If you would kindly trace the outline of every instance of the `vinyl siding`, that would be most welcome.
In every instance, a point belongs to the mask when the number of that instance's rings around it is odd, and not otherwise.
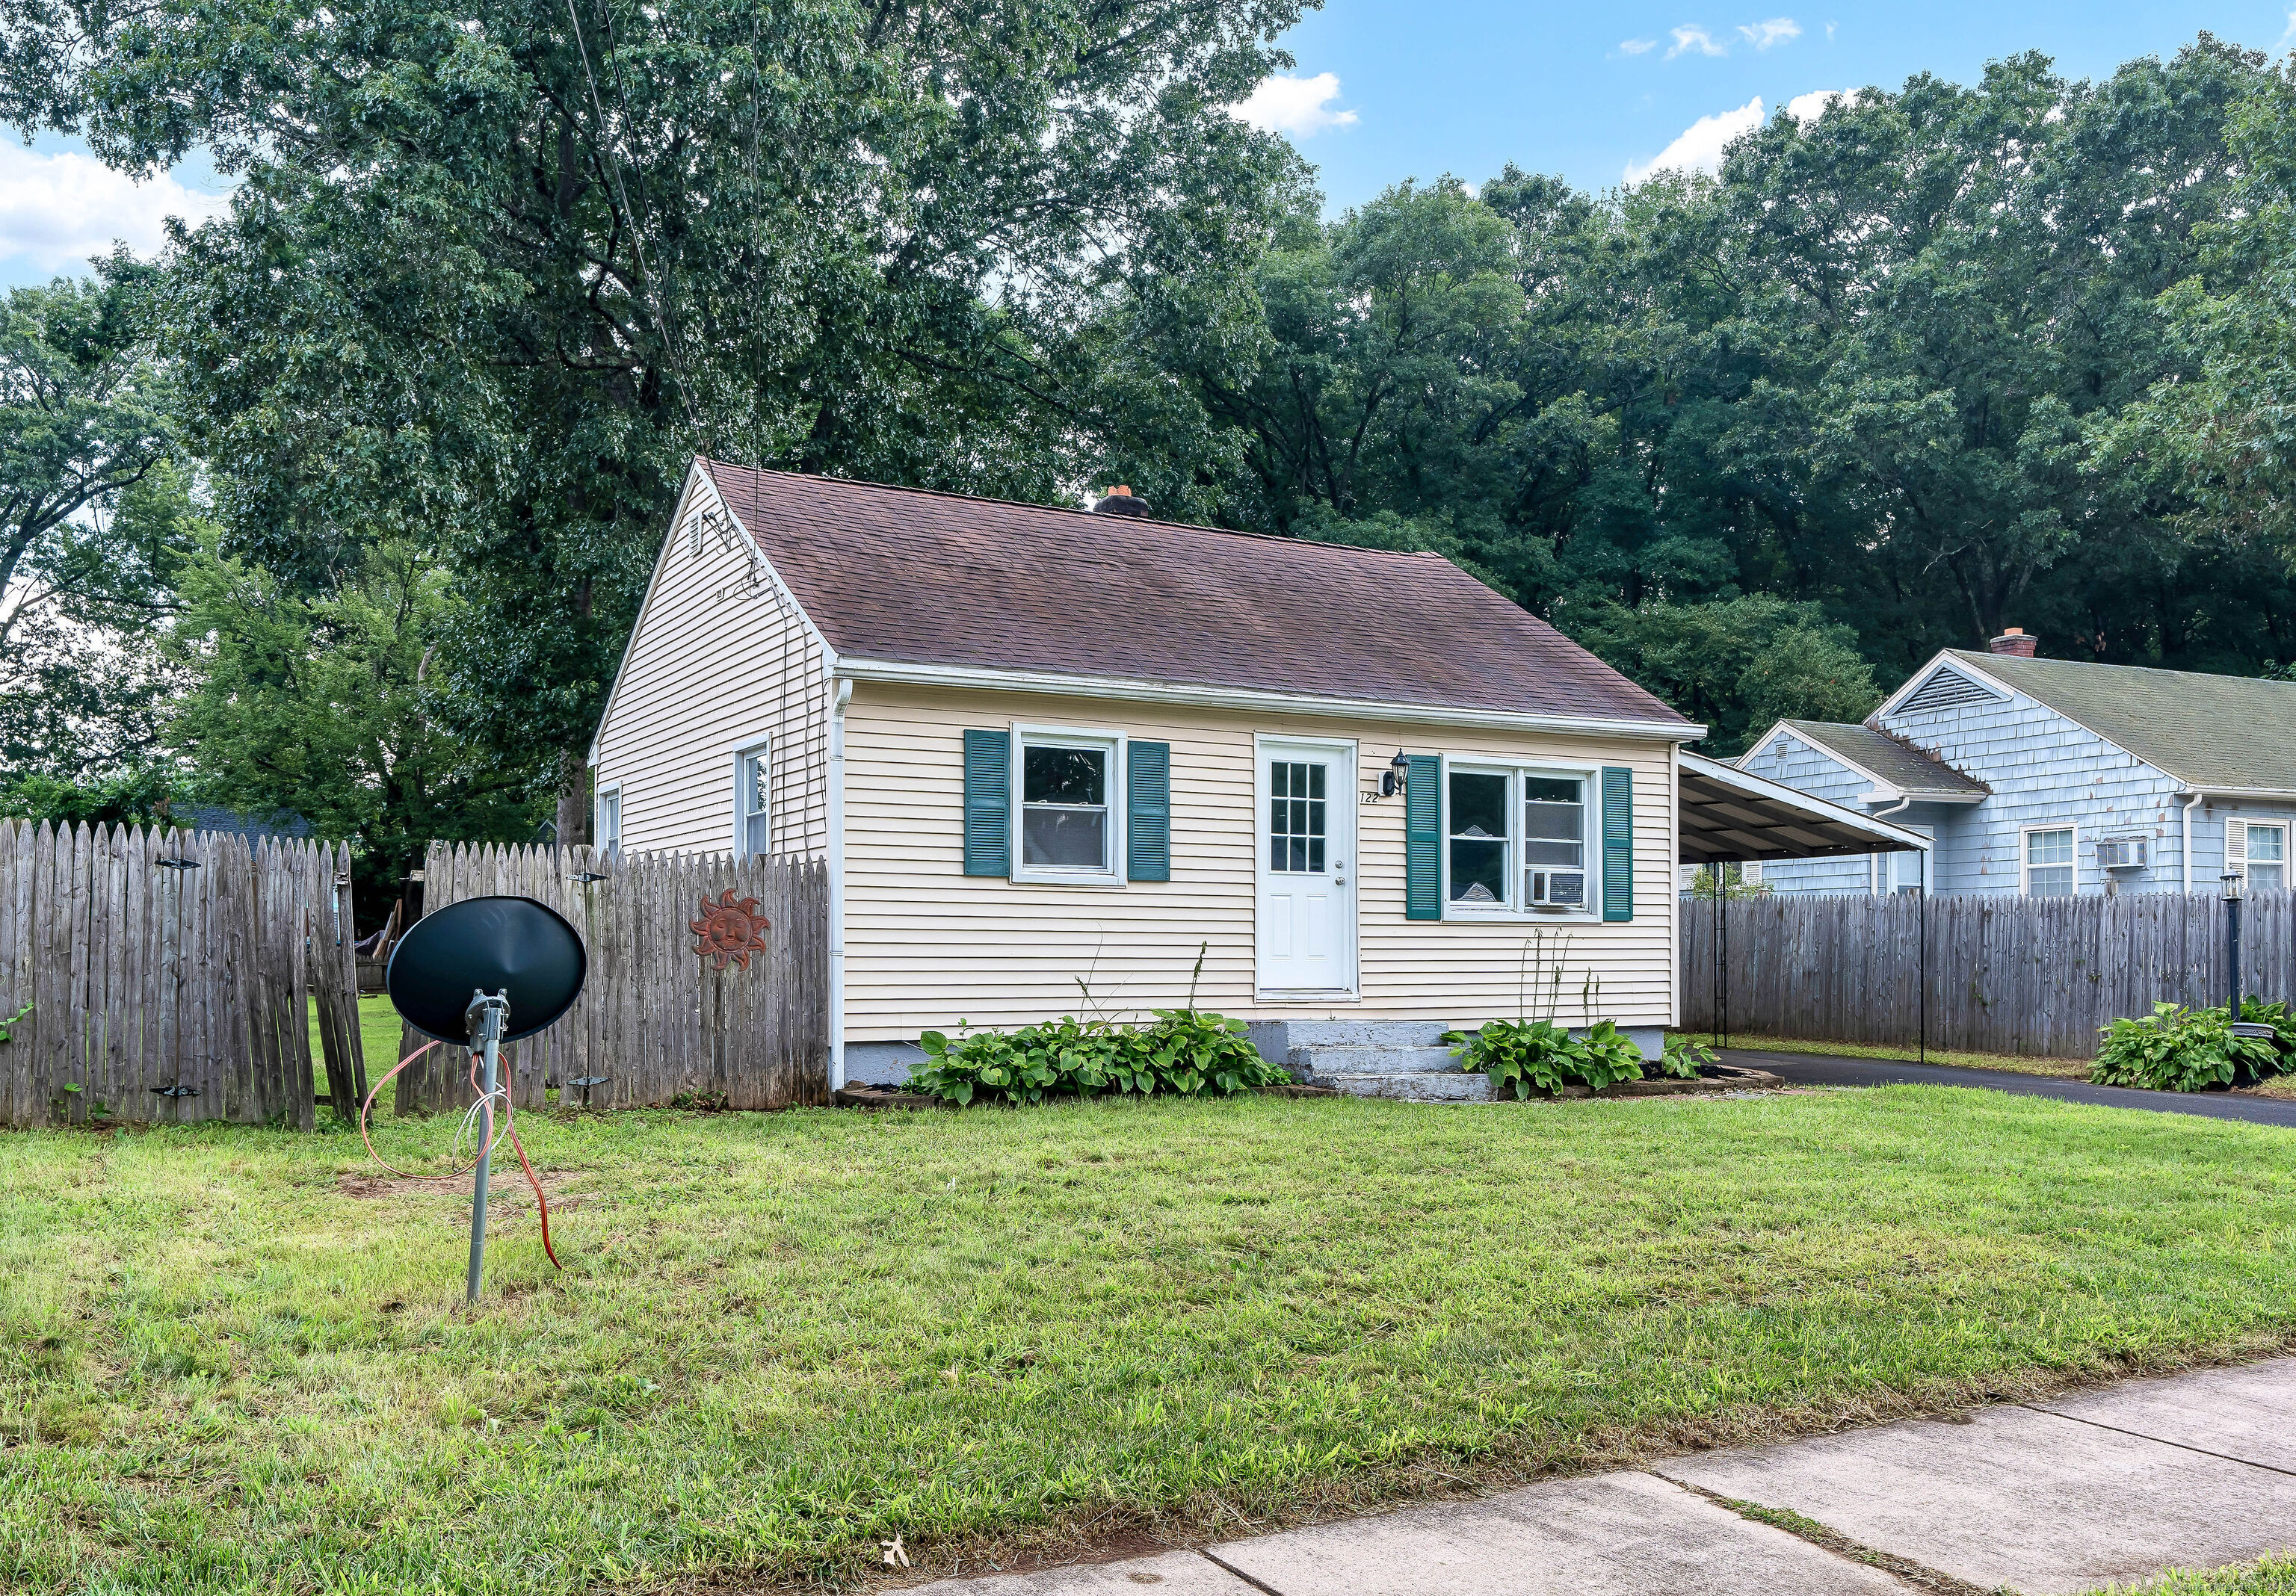
[[[1535,929],[1569,931],[1563,1019],[1578,1020],[1581,984],[1591,972],[1601,983],[1594,1015],[1642,1027],[1670,1023],[1674,1001],[1673,784],[1667,743],[1539,736],[980,692],[917,689],[861,683],[845,713],[846,1035],[857,1042],[907,1040],[926,1028],[1029,1023],[1085,1008],[1084,979],[1097,1011],[1127,1016],[1185,1002],[1200,944],[1209,944],[1196,1002],[1235,1017],[1418,1019],[1467,1025],[1518,1012],[1524,942]],[[1609,926],[1588,919],[1429,923],[1404,920],[1403,799],[1357,803],[1358,1002],[1261,1004],[1254,986],[1256,883],[1255,735],[1353,738],[1358,744],[1360,792],[1372,792],[1394,750],[1629,767],[1634,771],[1636,920]],[[1028,886],[962,874],[963,731],[1018,723],[1104,729],[1171,744],[1171,881],[1106,887]]]
[[[1945,762],[1992,787],[1991,797],[1939,825],[1935,872],[1938,890],[1948,892],[2020,892],[2021,836],[2026,827],[2072,825],[2077,832],[2076,885],[2082,895],[2103,891],[2104,877],[2096,865],[2096,844],[2101,838],[2147,838],[2151,864],[2145,871],[2115,872],[2121,891],[2177,891],[2181,886],[2177,782],[2023,693],[2004,700],[1919,713],[1893,712],[1882,724]],[[2221,823],[2214,827],[2220,853]]]
[[[703,478],[693,484],[680,518],[665,540],[596,746],[596,787],[621,786],[624,851],[729,852],[734,841],[734,749],[762,733],[772,737],[771,851],[783,856],[819,856],[827,849],[829,692],[820,644],[748,540],[718,515],[714,495]]]

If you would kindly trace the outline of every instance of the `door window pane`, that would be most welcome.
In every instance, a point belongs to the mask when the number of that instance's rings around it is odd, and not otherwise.
[[[1507,892],[1508,778],[1504,774],[1455,771],[1449,777],[1450,828],[1449,832],[1450,902],[1480,904],[1505,904]]]
[[[2030,831],[2026,834],[2027,890],[2030,896],[2072,896],[2075,892],[2074,834],[2070,829]]]
[[[1023,864],[1102,872],[1108,868],[1108,750],[1102,749],[1026,744],[1022,749],[1021,838]]]
[[[2277,890],[2286,887],[2285,826],[2251,825],[2247,828],[2249,886],[2253,889]]]
[[[1270,871],[1289,873],[1321,873],[1325,870],[1328,833],[1328,807],[1326,767],[1317,761],[1271,761],[1267,845]]]

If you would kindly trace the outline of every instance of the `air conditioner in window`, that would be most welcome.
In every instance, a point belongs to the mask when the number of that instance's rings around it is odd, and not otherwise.
[[[2097,846],[2097,860],[2099,868],[2106,870],[2129,870],[2144,869],[2147,865],[2147,839],[2101,839]]]
[[[1586,872],[1582,870],[1555,870],[1534,869],[1528,872],[1528,902],[1534,906],[1562,907],[1582,907],[1586,900]]]

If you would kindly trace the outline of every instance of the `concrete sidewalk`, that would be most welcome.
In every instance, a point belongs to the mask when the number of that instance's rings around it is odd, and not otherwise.
[[[2169,1567],[2212,1567],[2296,1549],[2296,1358],[2116,1387],[2056,1401],[1989,1408],[1961,1420],[1906,1422],[1766,1448],[1711,1453],[1662,1461],[1648,1469],[1543,1483],[1479,1501],[1414,1506],[1380,1516],[1123,1561],[931,1584],[912,1596],[1103,1596],[1158,1587],[1174,1596],[1975,1596],[2003,1590],[2047,1596],[2146,1578]]]

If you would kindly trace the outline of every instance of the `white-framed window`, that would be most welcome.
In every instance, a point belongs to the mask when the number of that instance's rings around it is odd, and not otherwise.
[[[2029,896],[2075,896],[2077,889],[2077,839],[2074,827],[2037,827],[2025,829],[2021,835],[2022,892]]]
[[[1013,811],[1016,818],[1013,879],[1018,882],[1121,884],[1124,875],[1122,734],[1109,731],[1017,725],[1013,728]]]
[[[1595,808],[1592,771],[1476,764],[1448,764],[1445,771],[1444,823],[1445,912],[1447,916],[1585,913],[1595,908],[1592,827]]]
[[[771,847],[771,803],[772,773],[769,740],[761,739],[737,749],[734,757],[734,827],[733,850],[735,859],[769,856]]]
[[[599,788],[595,800],[594,847],[598,852],[611,855],[619,854],[621,842],[622,791],[619,785]]]
[[[2286,827],[2282,823],[2265,824],[2251,822],[2246,824],[2248,886],[2253,890],[2279,890],[2287,887]]]

